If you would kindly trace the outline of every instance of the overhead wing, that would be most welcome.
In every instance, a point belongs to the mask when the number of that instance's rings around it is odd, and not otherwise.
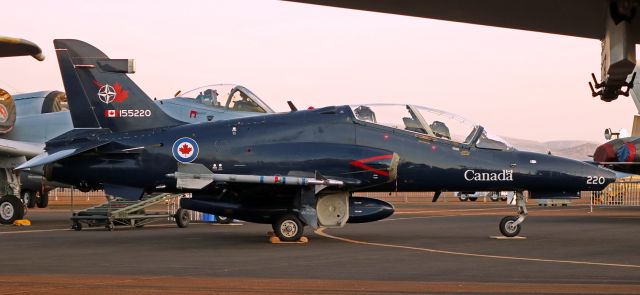
[[[284,0],[288,1],[386,13],[451,21],[533,31],[597,39],[603,39],[605,32],[605,18],[609,1],[599,0],[566,1],[546,0],[515,1],[511,0],[453,0],[441,1],[417,0]],[[640,22],[632,22],[635,43],[640,42]]]
[[[0,36],[0,57],[22,56],[29,55],[40,61],[44,60],[44,56],[40,47],[32,42],[22,39],[3,36]]]
[[[44,152],[44,144],[40,143],[36,143],[20,141],[10,140],[0,138],[0,156],[24,156],[28,158],[34,157]]]

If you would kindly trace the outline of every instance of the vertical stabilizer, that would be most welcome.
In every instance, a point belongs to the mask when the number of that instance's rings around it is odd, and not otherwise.
[[[111,59],[98,49],[89,44],[82,41],[69,39],[56,39],[54,43],[62,77],[67,95],[74,128],[107,128],[115,132],[120,132],[180,125],[184,123],[173,118],[162,111],[126,74],[134,72],[132,60],[116,59]]]

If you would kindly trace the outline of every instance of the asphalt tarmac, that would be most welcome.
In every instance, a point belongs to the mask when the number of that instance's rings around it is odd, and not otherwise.
[[[271,226],[254,224],[220,225],[197,223],[181,230],[168,220],[141,228],[120,227],[111,233],[102,227],[70,231],[69,211],[61,209],[32,209],[28,216],[34,224],[30,227],[0,226],[0,294],[213,294],[442,294],[446,293],[469,294],[488,293],[551,294],[640,294],[640,209],[597,209],[591,214],[587,206],[545,207],[530,206],[530,213],[520,234],[527,239],[494,239],[489,236],[499,236],[498,223],[503,216],[512,215],[515,209],[501,203],[449,203],[399,206],[397,214],[385,220],[373,223],[348,225],[344,228],[315,231],[307,227],[308,244],[270,244],[266,234]]]

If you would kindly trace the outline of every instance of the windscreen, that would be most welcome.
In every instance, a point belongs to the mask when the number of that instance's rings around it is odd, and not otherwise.
[[[502,150],[514,150],[513,146],[503,139],[498,136],[484,130],[483,131],[476,144],[476,147],[481,148],[487,149]]]

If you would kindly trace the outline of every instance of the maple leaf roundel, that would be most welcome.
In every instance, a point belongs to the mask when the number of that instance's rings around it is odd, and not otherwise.
[[[197,157],[199,152],[198,143],[193,139],[188,137],[184,137],[175,141],[172,147],[172,152],[175,159],[180,162],[184,163],[188,163],[194,161]]]

